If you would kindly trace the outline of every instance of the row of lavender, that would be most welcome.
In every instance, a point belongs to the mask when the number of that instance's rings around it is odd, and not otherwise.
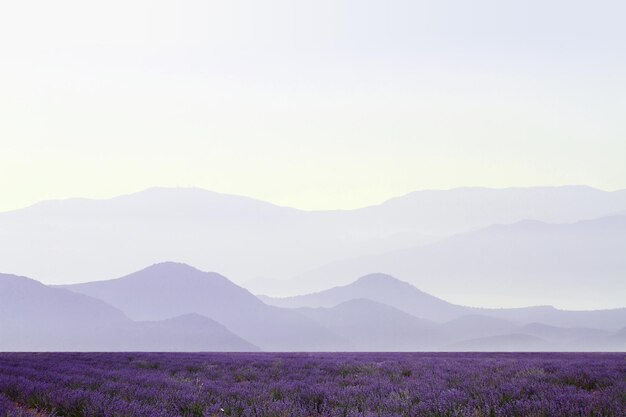
[[[46,412],[42,412],[35,409],[31,410],[24,407],[9,400],[4,394],[0,394],[0,416],[3,417],[52,417],[56,415],[54,413]]]
[[[34,354],[10,353],[0,355],[0,416],[36,415],[129,417],[212,416],[379,416],[620,416],[626,415],[626,356],[622,354],[394,354],[262,354],[82,353],[46,353]]]

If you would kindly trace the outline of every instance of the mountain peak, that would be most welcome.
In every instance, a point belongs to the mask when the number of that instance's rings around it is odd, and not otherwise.
[[[216,321],[204,315],[199,314],[194,312],[190,313],[186,313],[164,320],[170,322],[178,322],[190,324],[200,324],[213,323],[217,323]]]
[[[134,278],[151,282],[156,281],[170,283],[175,283],[183,281],[204,282],[207,280],[215,284],[230,286],[236,286],[226,277],[216,272],[204,271],[187,264],[179,262],[166,261],[151,265],[139,271],[118,279]],[[89,283],[84,284],[89,286]]]
[[[403,282],[398,279],[390,275],[383,273],[372,273],[360,277],[354,282],[359,283],[394,283]]]
[[[178,285],[182,282],[206,283],[207,282],[224,286],[237,286],[232,283],[224,276],[215,272],[206,272],[184,263],[168,261],[156,263],[137,271],[118,278],[108,280],[94,281],[60,286],[79,292],[83,289],[93,287],[105,288],[114,283],[128,283],[133,286],[142,285],[149,283],[159,283],[160,286],[174,286]]]
[[[385,288],[390,287],[407,286],[411,286],[406,282],[398,279],[390,275],[383,273],[373,273],[361,277],[354,281],[352,285],[370,287]]]
[[[160,271],[172,273],[175,272],[203,272],[196,268],[187,264],[179,262],[169,261],[165,261],[163,262],[155,263],[143,269],[145,270]]]

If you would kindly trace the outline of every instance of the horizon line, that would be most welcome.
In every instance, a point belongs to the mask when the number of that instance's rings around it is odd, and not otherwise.
[[[309,209],[276,203],[272,201],[246,195],[240,194],[217,191],[197,186],[163,186],[157,185],[139,189],[135,191],[118,194],[108,197],[66,197],[45,199],[23,206],[6,210],[0,210],[0,214],[14,212],[38,206],[43,204],[76,201],[87,201],[91,202],[112,200],[131,196],[153,191],[161,190],[198,191],[229,197],[233,197],[251,200],[262,203],[268,204],[279,208],[295,210],[303,212],[321,212],[344,211],[354,211],[383,205],[394,200],[403,198],[416,193],[427,192],[444,192],[460,190],[491,190],[498,191],[509,190],[561,188],[584,188],[606,193],[625,192],[626,188],[621,188],[610,190],[583,184],[564,184],[562,185],[537,185],[521,186],[493,187],[477,185],[473,186],[462,186],[446,188],[428,188],[418,189],[402,194],[389,197],[377,203],[350,208],[335,208]]]

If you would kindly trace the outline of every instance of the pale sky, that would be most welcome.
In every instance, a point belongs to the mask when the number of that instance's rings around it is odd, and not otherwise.
[[[191,186],[254,197],[284,205],[308,209],[361,207],[418,189],[469,186],[510,186],[584,184],[608,190],[626,188],[626,3],[622,1],[535,0],[329,1],[216,1],[182,0],[34,1],[22,0],[0,2],[0,211],[22,207],[44,199],[74,197],[109,197],[155,186]]]

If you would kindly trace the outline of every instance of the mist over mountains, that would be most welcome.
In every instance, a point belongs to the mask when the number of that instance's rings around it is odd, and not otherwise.
[[[550,304],[595,307],[594,300],[602,300],[605,306],[621,306],[626,298],[626,216],[611,216],[563,224],[552,224],[530,220],[503,225],[495,225],[441,240],[433,244],[335,262],[298,277],[298,283],[307,288],[318,289],[347,282],[349,278],[363,275],[375,271],[382,271],[407,280],[430,293],[447,295],[447,299],[463,301],[471,300],[473,305],[493,305],[496,299],[497,305]]]
[[[177,351],[210,350],[245,351],[258,350],[255,346],[235,335],[223,326],[210,318],[194,314],[172,316],[160,321],[132,321],[121,311],[98,299],[62,289],[49,287],[29,278],[0,274],[0,350],[7,351]]]
[[[626,349],[626,309],[583,311],[565,311],[547,307],[534,307],[511,309],[479,309],[451,304],[422,292],[408,284],[390,276],[377,274],[363,277],[348,286],[329,289],[322,293],[280,300],[265,298],[264,302],[219,274],[201,271],[185,264],[168,262],[153,265],[137,272],[117,279],[66,286],[62,288],[50,287],[24,277],[0,275],[0,350],[21,351],[75,350],[84,351],[128,351],[141,350],[164,351],[324,351],[551,350],[574,351],[586,350],[619,351]],[[293,307],[280,307],[272,304],[290,303]]]
[[[278,308],[264,303],[248,291],[238,286],[219,274],[203,272],[183,264],[168,262],[152,266],[118,279],[66,286],[65,288],[103,301],[123,311],[133,320],[163,320],[174,317],[191,314],[197,314],[214,319],[250,342],[267,350],[325,350],[337,345],[337,337],[312,321],[287,309]]]
[[[626,191],[606,192],[586,187],[533,187],[505,189],[472,188],[415,192],[372,207],[340,211],[305,211],[277,206],[256,200],[195,189],[154,189],[106,200],[77,199],[45,202],[0,216],[0,350],[225,351],[386,351],[439,350],[626,350]]]
[[[27,208],[0,214],[0,271],[33,277],[52,284],[59,284],[107,279],[162,261],[174,260],[221,273],[255,293],[282,296],[302,294],[344,284],[371,272],[387,272],[435,295],[460,303],[481,306],[551,304],[571,308],[621,307],[626,294],[624,286],[626,237],[623,231],[626,191],[606,192],[583,186],[496,189],[464,188],[442,191],[419,191],[373,206],[355,210],[305,211],[278,206],[245,197],[220,194],[204,190],[156,188],[106,200],[75,199],[43,202]]]

